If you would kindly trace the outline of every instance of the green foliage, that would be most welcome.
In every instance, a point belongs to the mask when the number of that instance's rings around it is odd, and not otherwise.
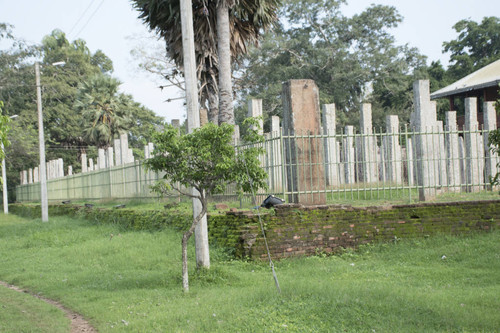
[[[121,83],[117,79],[101,74],[97,74],[84,81],[79,84],[75,102],[75,108],[83,115],[84,138],[90,143],[100,148],[106,148],[112,144],[112,140],[118,136],[130,127],[131,121],[130,117],[131,99],[124,95],[118,95],[118,88]]]
[[[233,126],[224,123],[220,126],[210,123],[202,127],[194,130],[192,133],[181,135],[177,129],[170,125],[166,125],[164,131],[155,133],[153,140],[155,147],[153,153],[154,157],[145,162],[146,166],[152,170],[165,172],[164,178],[172,185],[179,183],[185,188],[195,187],[200,193],[204,192],[208,195],[222,194],[228,184],[235,183],[239,191],[250,192],[252,186],[254,191],[260,188],[265,188],[265,182],[266,174],[261,167],[257,158],[262,148],[254,147],[248,147],[237,152],[232,144]],[[258,139],[254,136],[248,138],[253,140]]]
[[[443,52],[451,52],[450,59],[451,64],[448,70],[448,74],[453,81],[462,78],[476,70],[485,66],[500,58],[500,17],[490,16],[492,17],[484,17],[480,24],[469,19],[465,19],[458,22],[453,26],[458,35],[457,39],[443,43]]]
[[[488,135],[488,139],[490,143],[490,149],[493,154],[500,155],[500,129],[495,129],[497,130],[491,131]],[[492,186],[496,185],[500,185],[500,171],[495,174],[495,175],[490,181],[490,182]],[[500,98],[495,104],[495,106],[497,113],[500,113]],[[499,168],[500,170],[500,162],[497,163],[497,168]],[[500,88],[500,83],[499,85],[499,90]]]

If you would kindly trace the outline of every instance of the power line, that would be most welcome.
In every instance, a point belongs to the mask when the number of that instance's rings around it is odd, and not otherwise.
[[[80,17],[70,30],[68,34],[69,36],[72,33],[75,28],[79,23],[85,15],[89,9],[95,1],[96,0],[92,0],[90,4],[87,7]]]
[[[75,36],[75,40],[85,28],[100,8],[104,2],[106,0],[102,0],[92,14],[91,14],[89,18],[84,25]]]

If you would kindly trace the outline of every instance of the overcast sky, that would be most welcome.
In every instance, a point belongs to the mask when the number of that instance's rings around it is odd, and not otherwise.
[[[144,37],[150,35],[146,27],[137,18],[137,14],[128,0],[0,0],[0,22],[14,25],[14,35],[32,43],[40,43],[43,37],[55,29],[60,29],[65,32],[70,41],[79,38],[84,39],[93,53],[100,48],[114,63],[114,76],[120,79],[123,83],[121,87],[122,91],[133,95],[134,99],[148,107],[167,120],[185,118],[185,113],[182,101],[163,102],[168,99],[180,97],[179,92],[173,89],[161,91],[158,87],[159,81],[140,73],[129,52],[138,44],[137,37]],[[429,60],[439,60],[446,65],[448,61],[448,55],[442,55],[442,43],[458,37],[452,27],[460,19],[471,19],[479,23],[486,16],[500,16],[500,0],[411,0],[351,0],[349,5],[343,8],[343,14],[350,16],[361,11],[372,3],[394,6],[404,18],[403,23],[393,31],[398,44],[408,44],[419,49],[422,54],[428,56]]]

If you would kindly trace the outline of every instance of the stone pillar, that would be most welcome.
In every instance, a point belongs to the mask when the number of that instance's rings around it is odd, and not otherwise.
[[[321,134],[320,121],[319,91],[313,80],[291,80],[283,84],[283,104],[284,116],[283,120],[284,134],[294,136],[303,134],[304,138],[291,138],[285,140],[288,191],[294,192],[289,198],[289,203],[314,204],[326,204],[326,196],[324,192],[303,193],[307,191],[319,191],[324,190],[325,182],[324,159],[322,140],[316,136]]]
[[[407,156],[407,169],[408,185],[414,185],[415,181],[415,176],[414,167],[415,169],[414,161],[415,163],[414,157],[413,140],[410,138],[408,138],[407,143],[407,152],[406,150]]]
[[[114,150],[112,146],[109,146],[106,151],[106,167],[108,167],[109,168],[114,166]]]
[[[439,179],[439,183],[443,188],[447,188],[448,184],[447,174],[446,169],[446,158],[445,139],[443,125],[443,121],[437,121],[437,130],[438,134],[437,137],[438,149],[436,149],[436,156],[438,171]]]
[[[465,131],[464,135],[465,143],[465,154],[466,156],[465,161],[467,192],[476,192],[480,190],[483,182],[483,171],[480,167],[480,152],[483,148],[480,144],[480,137],[477,116],[477,98],[473,97],[465,99],[465,125],[464,127]]]
[[[368,183],[376,181],[378,177],[375,149],[374,143],[372,119],[372,113],[371,104],[367,103],[363,103],[361,106],[360,119],[360,132],[361,136],[360,147],[360,161],[361,181]]]
[[[135,161],[133,153],[133,151],[130,147],[128,150],[128,157],[127,159],[128,163],[133,163]]]
[[[28,170],[28,184],[32,184],[33,182],[33,170],[34,169],[30,168]]]
[[[144,147],[144,159],[148,159],[150,158],[150,154],[149,147],[150,146],[146,145]]]
[[[115,160],[115,164],[116,166],[121,165],[123,164],[122,160],[121,147],[121,143],[120,139],[114,139],[114,148]]]
[[[99,170],[107,168],[106,167],[106,154],[104,150],[104,149],[99,148],[97,151],[98,156],[97,159],[97,163],[99,166]]]
[[[88,172],[87,157],[88,156],[84,153],[82,153],[81,156],[81,167],[82,173]]]
[[[179,129],[180,127],[180,120],[178,119],[172,119],[171,121],[171,125],[174,127]]]
[[[427,133],[431,133],[436,121],[430,101],[429,80],[419,80],[414,82],[413,86],[414,96],[414,104],[415,110],[413,116],[414,124],[411,125],[417,133],[414,138],[417,166],[417,180],[419,188],[419,199],[422,201],[430,200],[436,196],[436,187],[435,170],[433,160],[433,155],[432,137]]]
[[[263,129],[262,108],[262,99],[250,99],[248,102],[248,117],[256,118],[258,117],[262,117],[258,121],[260,129],[259,129],[258,133],[263,136]]]
[[[36,183],[40,181],[39,178],[40,180],[39,173],[39,168],[38,166],[34,168],[33,173],[33,179],[34,183]]]
[[[355,159],[354,136],[354,126],[345,126],[345,136],[343,140],[343,154],[344,170],[345,176],[344,174],[346,184],[351,184],[355,183]]]
[[[326,181],[327,185],[333,186],[337,186],[339,183],[339,163],[338,144],[336,138],[336,113],[335,104],[325,104],[323,107],[322,120],[323,130],[323,134],[326,135],[324,142],[325,159],[326,169]]]
[[[235,125],[234,128],[233,140],[235,145],[238,145],[240,141],[240,129],[238,125]]]
[[[150,157],[153,157],[154,145],[151,141],[150,143],[149,141],[148,146]]]
[[[270,133],[272,145],[271,146],[271,152],[272,178],[272,182],[275,192],[283,192],[283,173],[282,149],[280,141],[281,133],[280,122],[280,118],[277,116],[272,116],[271,119],[271,133]]]
[[[121,154],[122,164],[126,164],[131,162],[129,159],[129,155],[128,150],[129,152],[128,141],[128,134],[126,133],[124,133],[120,135],[120,148]]]
[[[89,169],[87,170],[91,171],[94,171],[94,163],[92,158],[89,158]]]
[[[464,138],[460,136],[459,139],[459,158],[460,178],[460,182],[462,185],[464,190],[465,190],[466,178],[466,172],[465,161],[466,157],[465,148]]]
[[[68,168],[68,176],[72,176],[73,174],[73,170],[71,165],[69,165]]]
[[[494,102],[485,102],[483,107],[484,113],[483,112],[484,134],[484,145],[485,167],[485,181],[490,182],[491,178],[495,176],[498,171],[497,164],[499,162],[498,155],[490,150],[491,146],[489,139],[489,132],[497,129],[496,117],[496,113],[495,109]],[[487,186],[488,189],[491,186]]]
[[[445,146],[446,168],[449,191],[455,192],[459,192],[460,190],[461,179],[460,174],[460,165],[459,150],[457,121],[456,118],[456,111],[449,111],[445,113]]]
[[[22,173],[22,184],[24,185],[28,184],[28,174],[27,170],[23,170]]]
[[[401,153],[401,148],[399,142],[399,120],[397,115],[387,115],[386,118],[386,131],[387,135],[386,140],[386,154],[385,152],[386,160],[386,180],[400,184],[402,183],[402,176]]]

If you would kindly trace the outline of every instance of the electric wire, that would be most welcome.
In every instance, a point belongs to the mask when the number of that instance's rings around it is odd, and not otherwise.
[[[75,36],[75,40],[86,27],[93,17],[97,12],[100,8],[104,2],[106,0],[102,0],[91,15],[90,16],[86,22],[83,26]]]
[[[95,1],[96,0],[92,0],[85,10],[73,26],[70,30],[68,34],[69,35],[70,35],[83,18],[92,5]]]

